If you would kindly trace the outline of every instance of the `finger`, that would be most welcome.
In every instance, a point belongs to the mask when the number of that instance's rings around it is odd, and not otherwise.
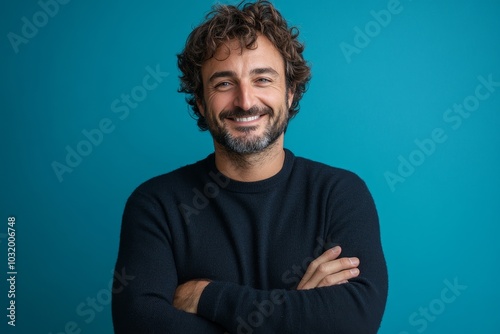
[[[323,263],[334,260],[339,256],[341,252],[341,246],[337,246],[327,250],[321,255],[310,263],[304,275],[298,285],[296,289],[301,289],[306,282],[308,282],[316,270],[317,267]]]
[[[341,258],[325,263],[319,265],[316,270],[306,283],[305,281],[300,289],[310,289],[318,287],[319,284],[325,277],[339,273],[344,270],[355,268],[359,265],[359,259],[355,258]],[[343,279],[339,279],[334,282],[332,281],[332,285],[337,283]],[[332,280],[338,276],[333,276]]]
[[[348,270],[344,270],[338,273],[326,276],[326,277],[318,283],[317,287],[325,287],[342,284],[347,283],[348,283],[348,280],[354,278],[358,276],[360,272],[358,268],[353,268]]]
[[[316,269],[314,273],[310,277],[310,278],[301,285],[300,289],[309,289],[318,287],[319,283],[326,277],[335,274],[342,272],[340,271],[356,268],[359,264],[359,259],[355,257],[351,258],[342,258],[320,264]],[[336,283],[342,280],[343,279],[339,279]]]

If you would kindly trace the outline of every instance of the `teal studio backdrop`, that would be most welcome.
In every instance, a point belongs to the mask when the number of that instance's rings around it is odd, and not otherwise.
[[[307,48],[306,57],[312,63],[313,79],[301,104],[303,109],[291,123],[284,144],[296,154],[354,171],[366,180],[379,210],[383,243],[390,275],[390,294],[380,333],[500,333],[499,251],[500,153],[500,2],[496,0],[461,1],[401,0],[376,0],[311,2],[276,0],[275,4],[291,24],[298,26]],[[1,2],[1,138],[0,285],[1,333],[112,333],[109,285],[117,252],[122,211],[126,200],[134,188],[147,179],[203,158],[213,150],[210,135],[199,132],[178,89],[176,54],[182,50],[186,37],[215,1],[131,1],[32,0]],[[9,298],[7,223],[10,216],[15,217],[16,269],[15,298]],[[15,300],[15,327],[8,325],[9,301]]]

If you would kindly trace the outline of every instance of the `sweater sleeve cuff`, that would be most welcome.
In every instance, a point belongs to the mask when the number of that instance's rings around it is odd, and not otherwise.
[[[227,287],[228,283],[215,281],[208,284],[203,291],[200,297],[198,305],[197,314],[211,321],[215,321],[220,302],[223,292]]]

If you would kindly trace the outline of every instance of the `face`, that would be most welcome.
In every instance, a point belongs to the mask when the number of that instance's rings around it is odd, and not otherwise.
[[[198,101],[198,106],[205,119],[216,144],[236,153],[245,154],[261,152],[277,141],[283,134],[288,122],[288,112],[293,96],[286,86],[284,61],[279,52],[266,37],[259,36],[256,41],[257,48],[249,50],[245,48],[242,52],[238,41],[232,40],[218,48],[214,57],[205,62],[202,67],[202,76],[204,91],[203,101]]]

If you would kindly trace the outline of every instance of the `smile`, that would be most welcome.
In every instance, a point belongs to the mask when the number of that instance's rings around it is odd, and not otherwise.
[[[240,118],[234,118],[234,121],[239,122],[250,122],[258,119],[259,117],[260,119],[260,115],[258,115],[256,116]]]

